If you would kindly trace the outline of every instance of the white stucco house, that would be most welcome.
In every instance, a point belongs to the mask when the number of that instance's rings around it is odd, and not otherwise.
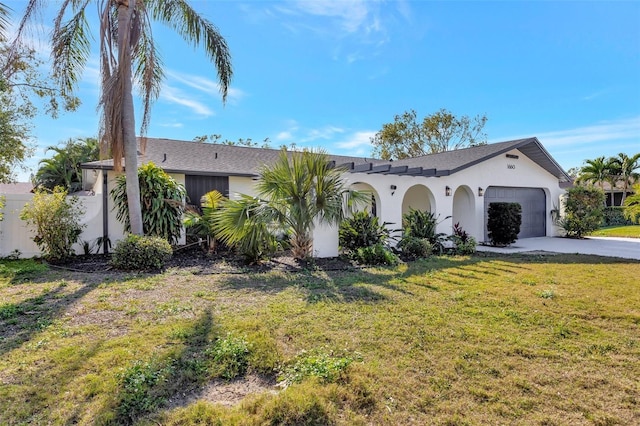
[[[453,225],[458,223],[478,241],[485,241],[487,236],[486,224],[488,204],[494,201],[519,202],[522,207],[522,224],[519,238],[557,235],[559,231],[551,221],[551,211],[560,207],[560,197],[570,180],[569,176],[548,153],[537,138],[527,138],[395,161],[387,161],[368,158],[330,155],[331,160],[338,166],[345,167],[345,179],[353,188],[371,192],[372,198],[371,211],[394,230],[400,227],[402,217],[410,208],[432,211],[441,217],[437,231],[451,235]],[[178,181],[184,184],[191,203],[198,204],[202,194],[214,189],[232,198],[241,193],[254,194],[253,186],[262,166],[276,160],[280,151],[276,149],[255,148],[152,138],[147,138],[145,153],[140,155],[139,164],[151,161],[162,168]],[[114,242],[123,236],[123,227],[116,219],[108,193],[113,188],[115,176],[111,160],[82,164],[86,188],[102,200],[101,217],[93,217],[92,232],[98,236],[107,235]],[[336,229],[317,228],[314,234],[314,254],[320,257],[336,256],[338,252]]]

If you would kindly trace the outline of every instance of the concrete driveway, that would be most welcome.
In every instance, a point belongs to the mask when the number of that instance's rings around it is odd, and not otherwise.
[[[588,237],[582,240],[556,237],[539,237],[535,238],[528,238],[517,240],[512,246],[501,248],[488,246],[478,245],[477,250],[498,253],[513,253],[536,252],[542,251],[546,252],[596,255],[622,258],[640,260],[640,239],[628,238],[604,237]]]

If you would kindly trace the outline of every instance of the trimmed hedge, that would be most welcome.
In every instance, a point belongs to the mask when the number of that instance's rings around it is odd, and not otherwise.
[[[173,253],[170,245],[164,238],[149,236],[141,236],[133,234],[129,234],[126,238],[117,243],[112,257],[111,262],[115,268],[123,270],[139,270],[143,271],[158,270],[164,268],[165,262],[170,259]]]
[[[520,231],[522,211],[520,203],[493,202],[489,204],[487,229],[488,227],[488,236],[492,245],[499,246],[505,246],[511,244],[517,240],[517,236]]]

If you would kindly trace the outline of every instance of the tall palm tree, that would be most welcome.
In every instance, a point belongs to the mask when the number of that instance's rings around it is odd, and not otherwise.
[[[636,172],[640,167],[640,152],[630,157],[624,153],[619,153],[617,157],[613,157],[612,162],[616,165],[617,173],[617,180],[622,182],[623,186],[623,190],[621,202],[621,205],[624,205],[628,189],[640,178],[640,173]]]
[[[603,155],[592,160],[591,159],[585,160],[585,164],[580,169],[578,177],[576,180],[579,183],[587,183],[599,186],[604,192],[604,183],[609,182],[611,183],[614,165],[610,159],[606,159]],[[611,205],[613,205],[613,187],[612,185],[611,194]],[[615,181],[611,184],[615,186]]]
[[[127,193],[131,231],[135,234],[143,234],[139,184],[137,176],[137,146],[132,89],[134,78],[140,90],[143,108],[140,132],[144,137],[149,124],[151,103],[158,97],[163,76],[162,66],[151,29],[152,20],[161,22],[171,27],[189,43],[203,46],[207,55],[216,67],[223,102],[225,102],[232,75],[230,54],[226,42],[212,23],[201,16],[184,0],[63,0],[55,20],[51,37],[52,49],[53,74],[64,94],[73,92],[89,57],[91,34],[85,11],[90,4],[97,3],[100,17],[100,56],[102,83],[99,105],[101,109],[100,142],[104,149],[109,148],[113,157],[115,170],[121,171],[123,157],[127,184]],[[27,23],[46,2],[42,0],[28,0],[24,15],[19,26],[15,44],[20,43]],[[140,149],[145,149],[143,137]]]

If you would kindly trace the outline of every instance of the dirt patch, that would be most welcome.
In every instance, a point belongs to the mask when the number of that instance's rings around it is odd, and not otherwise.
[[[171,258],[166,264],[165,270],[178,269],[195,274],[240,274],[276,271],[295,272],[317,270],[333,271],[340,270],[357,270],[358,266],[344,257],[322,258],[316,258],[305,261],[296,260],[287,252],[283,252],[272,258],[256,264],[249,264],[240,256],[230,252],[208,253],[197,247],[176,250]],[[76,256],[62,264],[50,264],[54,268],[79,272],[99,273],[104,272],[119,272],[110,265],[111,255],[86,255],[84,256]]]
[[[178,396],[169,401],[170,408],[182,406],[186,406],[197,401],[205,401],[218,404],[229,407],[236,405],[249,395],[255,395],[265,393],[276,394],[279,390],[274,379],[258,375],[251,374],[242,378],[231,381],[215,380],[190,394]]]

